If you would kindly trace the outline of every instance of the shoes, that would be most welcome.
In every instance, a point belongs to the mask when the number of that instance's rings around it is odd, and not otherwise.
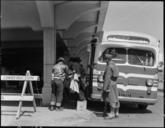
[[[51,111],[55,111],[54,110],[58,111],[62,111],[63,109],[63,107],[57,107],[54,105],[49,105],[48,109]]]
[[[48,109],[51,111],[54,111],[55,109],[55,105],[49,105]]]
[[[117,113],[119,112],[115,113],[115,117],[119,117],[119,113]]]
[[[109,115],[103,118],[105,119],[112,119],[116,118],[115,114],[110,114],[112,113],[108,114]]]
[[[63,107],[56,107],[56,111],[63,111]]]
[[[109,116],[108,117],[111,119],[116,117],[115,114],[116,113],[111,113],[107,115]]]
[[[103,113],[103,117],[108,117],[108,114],[107,113]]]
[[[115,117],[119,117],[119,110],[118,107],[115,111]]]

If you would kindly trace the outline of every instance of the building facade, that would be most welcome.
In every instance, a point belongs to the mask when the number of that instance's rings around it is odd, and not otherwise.
[[[39,75],[41,79],[38,83],[34,83],[34,87],[35,93],[39,93],[42,100],[43,105],[47,105],[49,103],[51,91],[51,73],[52,67],[56,61],[56,60],[60,56],[66,57],[66,61],[70,56],[78,56],[82,59],[82,63],[86,69],[88,62],[88,53],[87,48],[89,43],[93,36],[98,36],[102,30],[103,25],[108,6],[109,1],[17,1],[7,0],[9,1],[2,0],[1,3],[1,51],[0,49],[1,74],[24,74],[26,70],[30,70],[33,75]],[[4,91],[10,90],[11,86],[10,85],[15,83],[4,83],[10,87],[8,88],[4,87]],[[18,91],[20,89],[14,89]]]

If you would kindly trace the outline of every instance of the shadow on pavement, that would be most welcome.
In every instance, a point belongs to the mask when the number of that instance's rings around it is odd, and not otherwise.
[[[64,108],[65,109],[76,109],[77,102],[72,100],[67,100],[69,101],[65,101],[62,105]]]
[[[77,105],[77,98],[78,98],[76,94],[72,93],[64,95],[64,97],[63,101],[62,106],[67,109],[76,109]]]
[[[11,116],[16,116],[16,114],[2,114],[0,115]],[[29,115],[21,114],[20,117],[24,116],[28,117],[26,116],[31,117],[33,116],[31,115]]]
[[[127,105],[129,104],[121,104],[120,108],[119,113],[126,114],[139,114],[144,113],[142,114],[148,113],[152,113],[152,111],[148,109],[144,110],[138,109],[139,108],[135,105],[131,104]],[[91,101],[89,102],[88,103],[88,110],[93,111],[96,116],[101,117],[103,116],[104,104],[103,102]],[[110,112],[110,107],[108,107],[108,112]]]
[[[16,112],[18,111],[14,110],[16,111],[10,110],[1,110],[1,115],[10,116],[16,116]],[[20,117],[23,116],[27,116],[31,117],[33,115],[30,115],[31,112],[31,114],[35,112],[30,111],[22,111],[20,115]],[[12,112],[12,113],[11,114],[11,112]]]
[[[19,105],[19,101],[1,101],[1,106],[18,106]],[[33,103],[30,101],[23,101],[22,105],[25,106],[29,107],[33,106]],[[41,101],[41,99],[35,99],[36,103],[36,106],[42,106]]]
[[[19,101],[1,101],[1,106],[2,106],[17,107],[15,110],[9,110],[11,109],[5,110],[7,109],[3,110],[1,107],[1,115],[10,116],[16,116],[18,106],[19,105]],[[32,110],[28,111],[21,110],[20,118],[22,116],[33,116],[30,114],[34,113],[34,112],[33,108]],[[22,104],[22,107],[33,107],[33,103],[31,102],[26,101],[25,103],[25,100]],[[38,107],[41,106],[41,100],[40,99],[36,99],[36,104]]]

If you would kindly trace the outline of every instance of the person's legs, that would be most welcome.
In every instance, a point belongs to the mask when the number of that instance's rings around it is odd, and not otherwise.
[[[119,115],[119,108],[115,108],[115,116],[118,117]]]
[[[108,115],[108,119],[109,117],[110,119],[115,117],[115,109],[114,105],[111,104],[113,103],[110,103],[111,111]]]
[[[106,101],[104,101],[104,106],[103,117],[107,117],[108,116],[107,112],[108,102]]]
[[[114,118],[119,116],[119,111],[120,103],[118,102],[112,102],[114,103],[110,103],[111,108],[111,112],[109,113],[107,118],[110,119]]]
[[[51,100],[50,105],[51,105],[55,106],[56,100],[55,94],[53,92],[51,95]]]
[[[110,104],[111,108],[110,118],[118,117],[119,115],[119,107],[120,105],[118,97],[118,91],[115,81],[111,86],[111,92],[109,96],[110,100]]]
[[[119,115],[119,111],[120,103],[118,102],[116,102],[115,115],[117,118]]]
[[[108,109],[109,105],[109,92],[105,92],[105,90],[102,94],[102,97],[104,102],[104,106],[103,117],[106,117],[104,118],[108,117],[108,113],[109,113]]]
[[[78,99],[81,101],[85,100],[85,96],[83,90],[79,89]]]
[[[49,110],[53,111],[55,108],[56,98],[55,94],[56,90],[56,85],[54,79],[51,84],[52,88],[51,98],[50,103]]]
[[[116,101],[114,105],[115,109],[115,116],[118,117],[119,115],[119,111],[120,103],[118,97],[118,90],[116,84],[114,87],[114,91],[115,101]]]
[[[85,95],[85,82],[84,84],[82,79],[80,79],[79,84],[79,100],[84,101],[82,100],[86,100]]]
[[[108,116],[105,118],[110,119],[115,118],[115,110],[116,106],[115,108],[116,104],[116,103],[114,99],[114,93],[112,89],[111,89],[110,93],[108,95],[109,102],[110,108],[111,110],[109,114],[108,112]]]
[[[59,79],[58,79],[55,81],[57,85],[56,97],[57,95],[56,100],[56,106],[57,110],[61,110],[61,104],[63,100],[63,90],[64,88],[63,81]]]

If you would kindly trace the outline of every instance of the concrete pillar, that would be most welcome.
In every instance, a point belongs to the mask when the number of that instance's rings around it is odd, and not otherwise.
[[[43,66],[44,70],[43,74],[44,80],[44,85],[42,89],[42,103],[44,106],[49,104],[51,95],[51,76],[52,68],[56,60],[56,32],[55,28],[44,28],[44,34],[43,43],[44,43],[43,47],[44,64]]]

